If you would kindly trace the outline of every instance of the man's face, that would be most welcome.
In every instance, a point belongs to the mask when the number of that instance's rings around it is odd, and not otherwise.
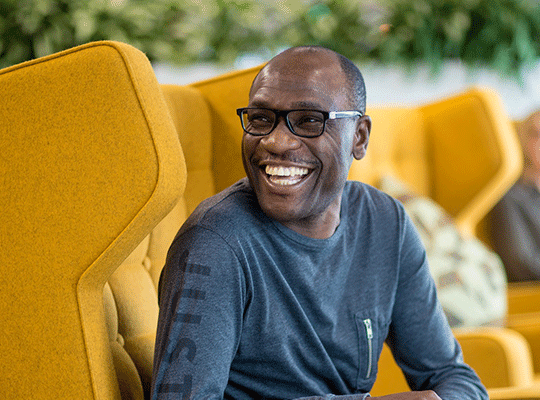
[[[358,118],[327,120],[324,133],[320,137],[308,138],[296,136],[289,130],[284,120],[280,119],[275,129],[269,135],[257,137],[244,133],[242,145],[244,168],[263,210],[268,216],[296,231],[317,238],[317,227],[324,228],[324,224],[339,216],[342,192],[353,157],[361,158],[363,154],[355,144],[359,138],[358,127],[362,123]],[[312,109],[326,111],[337,111],[350,110],[343,75],[336,59],[327,54],[317,53],[313,55],[287,56],[273,61],[256,79],[250,93],[249,107],[260,107],[280,110],[301,109]],[[365,150],[369,133],[369,127],[363,136]]]

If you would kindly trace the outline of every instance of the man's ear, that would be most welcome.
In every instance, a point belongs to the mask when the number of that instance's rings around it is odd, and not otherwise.
[[[363,115],[360,119],[357,126],[353,144],[353,155],[356,160],[361,160],[365,156],[367,149],[371,128],[372,123],[371,118],[367,115]]]

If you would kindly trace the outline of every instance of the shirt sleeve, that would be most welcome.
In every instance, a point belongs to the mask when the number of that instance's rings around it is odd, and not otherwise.
[[[461,348],[453,335],[437,297],[435,285],[429,270],[426,253],[417,233],[410,219],[406,215],[405,220],[400,263],[400,277],[387,341],[396,361],[401,368],[412,390],[433,390],[444,400],[488,399],[487,393],[475,372],[463,362]]]
[[[157,333],[151,399],[156,400],[181,399],[222,399],[228,380],[230,366],[238,345],[240,338],[245,297],[245,283],[242,269],[232,249],[215,233],[199,228],[194,228],[176,239],[170,249],[167,261],[160,280],[160,310]]]
[[[502,259],[511,281],[537,280],[540,279],[540,248],[530,226],[534,224],[534,215],[530,215],[530,210],[528,205],[524,204],[521,205],[513,198],[508,193],[497,205],[492,212],[491,217],[493,244],[497,252]]]

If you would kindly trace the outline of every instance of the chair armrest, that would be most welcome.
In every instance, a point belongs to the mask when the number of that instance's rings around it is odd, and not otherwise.
[[[455,329],[454,333],[462,348],[465,362],[471,366],[478,374],[486,388],[517,387],[527,387],[533,384],[534,378],[533,367],[530,347],[526,339],[518,332],[504,328],[487,327],[470,329]]]
[[[498,388],[488,389],[489,398],[492,400],[540,400],[540,385],[536,384],[526,387],[516,387]]]
[[[517,314],[509,316],[508,317],[507,327],[512,330],[520,333],[527,341],[530,347],[533,361],[533,368],[537,376],[540,375],[540,313],[529,313],[525,314]]]

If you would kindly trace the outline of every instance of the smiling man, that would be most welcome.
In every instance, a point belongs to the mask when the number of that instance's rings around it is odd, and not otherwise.
[[[366,399],[377,376],[377,362],[386,340],[414,391],[384,396],[388,399],[487,399],[487,395],[476,374],[462,360],[461,352],[439,305],[423,247],[401,204],[366,184],[346,181],[352,161],[365,157],[372,121],[365,114],[365,90],[362,75],[349,60],[325,48],[301,47],[285,51],[270,61],[253,81],[248,106],[237,111],[244,131],[242,150],[246,178],[200,204],[181,229],[173,243],[160,282],[160,316],[157,336],[152,399],[331,399]]]

